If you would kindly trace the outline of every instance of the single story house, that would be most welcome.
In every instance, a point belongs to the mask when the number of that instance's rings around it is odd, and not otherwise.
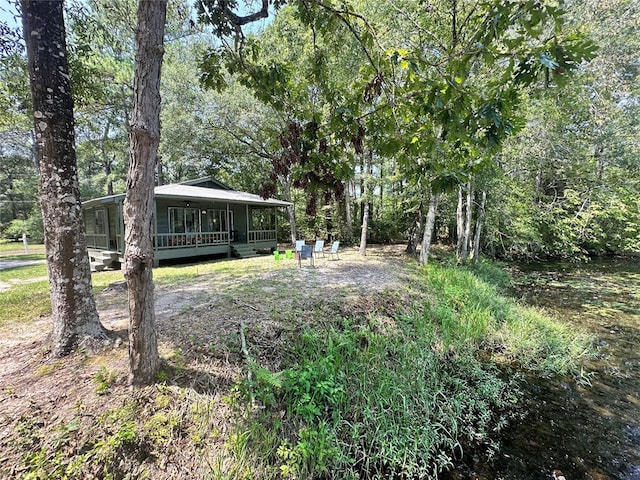
[[[235,190],[210,177],[154,187],[154,263],[156,267],[162,260],[219,254],[241,257],[255,256],[257,250],[274,250],[277,245],[277,231],[276,208],[291,206],[290,202],[273,199],[264,199],[260,196]],[[115,262],[124,262],[124,230],[123,205],[125,193],[93,199],[82,202],[89,256],[94,270],[101,270]]]

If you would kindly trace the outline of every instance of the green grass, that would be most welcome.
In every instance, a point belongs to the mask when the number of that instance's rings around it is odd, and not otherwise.
[[[15,281],[21,281],[37,279],[43,277],[47,277],[48,273],[46,264],[38,264],[34,265],[30,265],[0,270],[0,281],[4,282]]]
[[[25,435],[34,435],[29,455],[23,457],[30,472],[48,478],[83,478],[83,474],[123,476],[142,469],[136,458],[142,451],[164,452],[180,437],[179,445],[208,455],[207,444],[214,438],[224,441],[227,458],[210,463],[210,478],[310,478],[372,479],[377,478],[434,478],[473,447],[488,458],[497,452],[496,437],[505,426],[520,396],[515,369],[525,369],[542,376],[578,372],[581,360],[590,354],[588,338],[537,311],[499,294],[510,281],[502,270],[489,262],[467,267],[433,264],[421,269],[412,264],[403,272],[411,278],[399,289],[376,293],[362,300],[367,309],[349,312],[340,298],[316,300],[303,298],[290,309],[269,308],[269,323],[282,328],[281,350],[276,352],[257,324],[254,331],[243,330],[252,360],[246,361],[243,375],[231,389],[200,392],[188,388],[148,390],[148,394],[161,390],[153,403],[135,394],[131,400],[107,407],[81,430],[82,415],[44,436],[26,420],[21,424]],[[191,265],[170,266],[154,269],[154,280],[161,285],[179,284],[207,274],[229,284],[240,298],[258,298],[258,285],[265,286],[264,272],[280,269],[275,262],[219,262]],[[0,318],[24,322],[45,312],[48,305],[47,281],[14,284],[0,296]],[[94,375],[96,393],[108,396],[118,389],[116,372],[104,367]],[[186,347],[176,348],[169,362],[185,376],[193,367],[194,353]],[[216,395],[225,393],[234,426],[223,434],[217,430],[220,420],[211,412],[220,410]],[[96,292],[124,277],[121,270],[95,273],[92,278]],[[14,269],[7,279],[47,274],[45,265]],[[77,445],[75,453],[61,453],[60,445]],[[206,353],[198,352],[198,362],[206,362]],[[87,437],[76,438],[76,433],[87,430]],[[56,374],[48,367],[39,374]]]
[[[289,340],[282,371],[273,372],[254,362],[248,363],[249,378],[238,384],[231,402],[241,415],[230,447],[239,466],[254,473],[254,478],[435,478],[472,444],[490,457],[496,452],[495,435],[506,425],[512,407],[518,402],[520,393],[513,373],[505,378],[498,367],[523,368],[544,376],[577,372],[581,361],[590,354],[588,336],[580,335],[537,310],[528,308],[500,295],[498,289],[508,285],[508,278],[491,265],[462,268],[432,264],[419,271],[421,294],[415,295],[412,304],[400,307],[392,320],[376,313],[376,309],[362,318],[333,315],[321,305],[320,323],[299,325]]]
[[[9,256],[20,256],[36,254],[39,255],[44,255],[45,249],[43,244],[28,244],[28,254],[24,254],[24,246],[22,242],[14,242],[0,241],[0,258],[6,258]]]
[[[51,314],[51,307],[47,280],[32,282],[13,286],[8,291],[3,291],[0,295],[0,327],[6,323],[21,322],[26,322],[43,315]]]

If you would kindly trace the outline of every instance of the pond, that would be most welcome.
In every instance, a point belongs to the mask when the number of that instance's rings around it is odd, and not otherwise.
[[[548,479],[563,476],[568,480],[587,479],[603,480],[607,479],[640,480],[640,259],[605,259],[586,264],[551,264],[523,265],[514,269],[516,295],[528,304],[541,307],[559,319],[591,332],[594,336],[597,348],[597,357],[585,363],[583,381],[572,378],[555,378],[551,380],[526,379],[523,417],[512,421],[503,438],[500,451],[490,464],[473,463],[473,459],[466,459],[467,468],[457,469],[457,478],[494,479]]]

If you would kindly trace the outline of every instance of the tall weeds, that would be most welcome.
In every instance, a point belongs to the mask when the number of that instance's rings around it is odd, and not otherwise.
[[[496,286],[482,278],[503,284],[504,278],[485,264],[480,275],[472,270],[431,265],[420,272],[420,293],[404,296],[411,304],[398,305],[397,313],[390,318],[374,308],[365,316],[324,318],[323,326],[305,326],[303,334],[291,336],[285,370],[273,373],[256,364],[249,365],[252,378],[238,385],[232,403],[243,412],[240,428],[247,433],[248,453],[241,461],[253,464],[255,478],[338,478],[342,479],[435,478],[459,457],[469,445],[482,446],[488,456],[497,451],[496,434],[506,425],[511,408],[517,403],[519,393],[515,377],[507,381],[495,365],[509,363],[547,375],[572,371],[588,351],[588,338],[578,336],[540,312],[520,305],[500,295]]]

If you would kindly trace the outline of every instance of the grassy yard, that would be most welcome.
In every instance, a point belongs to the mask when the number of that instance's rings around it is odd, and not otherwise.
[[[16,242],[0,241],[0,259],[10,258],[33,259],[33,258],[40,259],[44,258],[45,249],[43,244],[29,244],[26,252],[22,242]]]
[[[372,249],[365,259],[348,250],[336,261],[317,259],[315,269],[266,258],[155,268],[159,341],[164,367],[155,386],[132,391],[126,386],[127,352],[118,342],[103,352],[82,352],[62,360],[49,359],[42,353],[47,325],[33,319],[44,312],[22,312],[26,299],[45,308],[47,281],[24,282],[28,276],[39,277],[43,266],[24,267],[0,278],[10,286],[0,305],[0,334],[9,338],[19,325],[42,329],[42,341],[6,348],[1,360],[9,365],[0,380],[6,412],[0,426],[8,434],[0,443],[0,475],[15,478],[199,478],[206,479],[409,478],[434,477],[472,450],[489,457],[499,450],[498,437],[519,403],[518,371],[523,369],[544,376],[579,372],[580,362],[590,354],[588,337],[536,310],[525,307],[499,293],[509,280],[503,270],[485,262],[468,269],[440,263],[423,268],[396,252]],[[122,279],[122,272],[99,272],[92,279],[102,319],[113,329],[121,328],[126,320],[126,293],[108,286]],[[34,392],[47,392],[44,399],[33,402]]]

